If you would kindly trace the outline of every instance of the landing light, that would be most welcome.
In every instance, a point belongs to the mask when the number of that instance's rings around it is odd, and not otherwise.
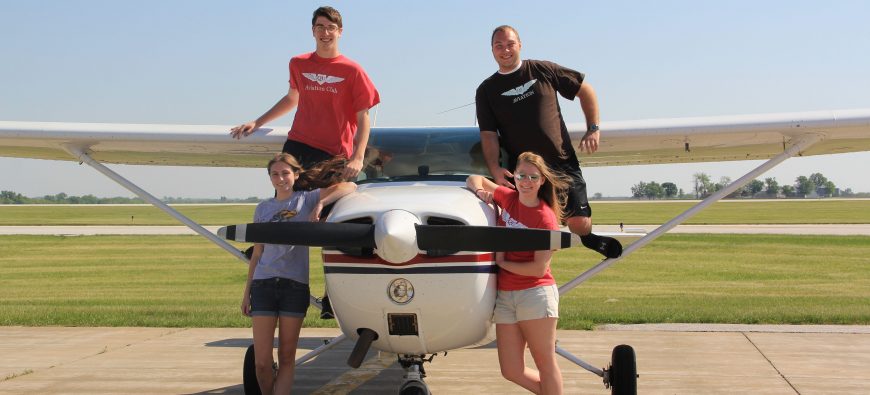
[[[407,304],[414,298],[414,288],[409,280],[402,278],[398,278],[391,281],[387,290],[387,294],[392,301],[398,304]]]

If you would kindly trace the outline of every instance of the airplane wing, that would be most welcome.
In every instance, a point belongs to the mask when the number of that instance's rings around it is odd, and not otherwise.
[[[580,155],[583,166],[615,166],[664,163],[707,162],[766,159],[779,154],[804,135],[811,134],[821,137],[821,141],[802,152],[802,156],[842,153],[870,150],[870,109],[775,114],[643,120],[601,123],[602,134],[599,151],[592,155]],[[287,135],[287,127],[262,128],[240,141],[230,138],[228,125],[177,125],[24,122],[0,121],[0,156],[10,157],[76,161],[76,157],[67,152],[66,146],[90,152],[91,157],[101,162],[124,164],[223,167],[261,167],[265,160],[280,149]],[[367,165],[380,175],[390,176],[411,175],[423,172],[449,174],[486,173],[476,127],[419,127],[415,128],[373,128],[366,158]],[[575,148],[585,132],[585,125],[571,124],[569,130]]]
[[[608,166],[697,162],[709,162],[768,159],[782,152],[804,135],[813,134],[820,136],[822,140],[799,155],[804,156],[865,151],[870,150],[870,109],[826,111],[753,115],[626,121],[603,124],[599,151],[593,155],[582,157],[583,166]],[[572,124],[568,128],[575,147],[585,133],[586,125]]]

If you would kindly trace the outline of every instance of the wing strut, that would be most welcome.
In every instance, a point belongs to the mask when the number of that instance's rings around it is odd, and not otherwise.
[[[65,151],[77,159],[81,163],[85,163],[149,203],[171,216],[210,241],[214,244],[225,250],[246,264],[250,261],[244,254],[224,240],[169,206],[160,200],[110,169],[106,166],[90,157],[84,148],[70,144],[63,145]],[[311,303],[321,310],[322,306],[318,299],[310,294]]]
[[[611,259],[606,259],[575,278],[559,287],[559,293],[564,294],[603,270],[639,249],[696,214],[710,205],[720,200],[758,177],[765,172],[778,165],[785,160],[800,153],[823,139],[822,134],[811,133],[802,135],[795,139],[794,143],[782,152],[727,186],[711,195],[697,204],[651,232],[637,241],[628,246],[620,257]]]
[[[171,216],[202,236],[208,239],[213,243],[217,245],[247,264],[248,259],[237,249],[225,241],[209,231],[197,223],[183,215],[163,202],[99,162],[90,157],[87,152],[81,148],[73,145],[65,144],[64,149],[82,163],[85,163],[154,206]]]
[[[559,288],[560,295],[566,293],[598,273],[654,240],[679,224],[690,218],[708,206],[725,197],[785,160],[803,151],[823,139],[820,134],[808,134],[799,137],[795,143],[780,154],[761,165],[719,191],[715,193],[656,229],[627,247],[619,258],[606,259]],[[605,370],[599,369],[589,364],[557,345],[556,353],[578,366],[603,378],[606,385],[611,385],[612,377],[608,377],[609,373]]]

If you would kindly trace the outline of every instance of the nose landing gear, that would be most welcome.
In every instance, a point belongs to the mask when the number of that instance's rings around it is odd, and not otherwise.
[[[431,362],[435,355],[433,354],[427,358],[423,355],[399,355],[399,364],[405,369],[404,382],[400,385],[398,395],[429,395],[431,394],[423,379],[426,375],[423,365],[424,362]]]

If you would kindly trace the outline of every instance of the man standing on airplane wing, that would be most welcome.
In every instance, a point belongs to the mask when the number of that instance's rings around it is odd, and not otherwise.
[[[339,12],[331,7],[324,6],[315,10],[312,20],[312,31],[316,44],[316,51],[293,57],[290,62],[290,91],[265,113],[255,120],[231,129],[232,136],[237,139],[248,136],[260,127],[296,108],[293,123],[283,150],[296,158],[304,168],[311,169],[316,164],[341,155],[349,161],[344,171],[345,180],[354,180],[363,167],[363,161],[370,130],[368,110],[380,102],[379,94],[366,72],[361,66],[340,53],[338,43],[343,33],[342,18]]]
[[[610,258],[621,256],[622,247],[616,239],[592,234],[591,208],[587,196],[586,185],[559,106],[557,93],[568,99],[578,98],[587,123],[587,131],[579,146],[579,150],[592,154],[598,149],[600,135],[597,97],[592,87],[584,81],[584,74],[547,61],[522,60],[520,56],[522,45],[517,31],[511,26],[504,25],[496,28],[491,36],[491,50],[500,70],[481,83],[476,92],[476,106],[484,158],[496,184],[516,188],[506,179],[514,176],[499,164],[499,151],[502,146],[508,154],[508,168],[515,168],[518,154],[527,150],[542,155],[550,167],[568,177],[571,185],[567,191],[566,220],[569,229],[580,236],[584,245]]]

